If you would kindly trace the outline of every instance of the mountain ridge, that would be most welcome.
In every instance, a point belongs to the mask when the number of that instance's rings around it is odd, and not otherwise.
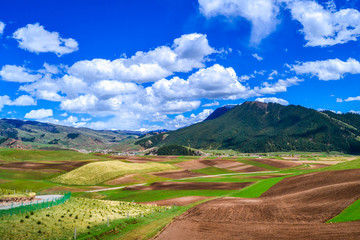
[[[137,144],[146,147],[160,146],[167,144],[176,144],[203,149],[231,149],[246,152],[262,152],[285,151],[295,150],[298,151],[337,151],[349,153],[360,153],[360,115],[355,115],[350,113],[341,115],[333,113],[323,112],[297,105],[284,106],[276,103],[246,102],[233,108],[217,118],[199,123],[168,133],[167,136],[161,135],[137,141]]]
[[[144,133],[133,131],[127,131],[95,130],[87,128],[79,128],[35,121],[27,121],[16,119],[1,118],[0,121],[0,147],[21,148],[63,149],[87,149],[89,150],[99,148],[105,148],[123,143],[124,140],[131,138],[136,138]]]

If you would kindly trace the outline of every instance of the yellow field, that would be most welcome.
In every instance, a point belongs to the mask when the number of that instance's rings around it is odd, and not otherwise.
[[[137,173],[141,173],[156,172],[176,169],[176,167],[169,164],[156,163],[152,162],[142,163],[127,163],[119,161],[108,161],[104,162],[96,162],[87,164],[81,167],[64,174],[52,179],[52,181],[64,184],[73,185],[94,185],[102,183],[113,178],[129,174]]]

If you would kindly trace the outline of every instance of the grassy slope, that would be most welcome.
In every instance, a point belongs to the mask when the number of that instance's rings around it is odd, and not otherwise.
[[[96,156],[92,154],[86,154],[73,151],[56,151],[34,150],[30,150],[8,149],[0,149],[0,160],[7,161],[62,161],[85,160],[94,160],[96,159],[101,160],[105,160],[106,158],[102,156]]]
[[[95,185],[117,177],[122,176],[128,174],[137,173],[141,173],[154,172],[177,169],[177,168],[169,164],[156,163],[152,162],[142,163],[127,163],[119,161],[109,161],[105,162],[96,162],[87,164],[81,167],[59,176],[53,179],[53,181],[64,184],[75,185]]]

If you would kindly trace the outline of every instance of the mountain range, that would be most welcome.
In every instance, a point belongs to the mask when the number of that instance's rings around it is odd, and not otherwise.
[[[165,145],[176,144],[198,149],[231,149],[243,152],[254,152],[297,151],[320,151],[324,152],[335,151],[350,153],[360,153],[360,115],[351,113],[343,114],[337,114],[330,111],[321,112],[316,110],[294,105],[285,106],[274,103],[247,102],[229,109],[227,108],[214,111],[205,121],[174,131],[158,135],[140,139],[135,143],[147,148]]]
[[[86,128],[77,128],[53,124],[34,121],[26,121],[14,119],[0,119],[0,147],[18,148],[57,149],[83,149],[87,150],[102,149],[124,144],[129,140],[137,138],[139,136],[143,135],[143,133],[132,131],[124,131],[94,130]]]

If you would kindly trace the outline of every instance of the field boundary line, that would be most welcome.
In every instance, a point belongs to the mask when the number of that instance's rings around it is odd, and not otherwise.
[[[244,175],[257,173],[261,174],[266,173],[277,173],[280,171],[263,171],[259,172],[255,172],[239,173],[232,173],[220,174],[212,175],[200,176],[184,178],[180,179],[167,180],[164,182],[167,182],[177,180],[184,180],[202,178],[208,178],[220,176],[239,175]],[[148,183],[144,183],[140,184],[130,185],[117,187],[100,189],[94,190],[85,191],[85,192],[90,193],[98,192],[115,190],[122,189],[128,187],[142,186],[147,184]]]

